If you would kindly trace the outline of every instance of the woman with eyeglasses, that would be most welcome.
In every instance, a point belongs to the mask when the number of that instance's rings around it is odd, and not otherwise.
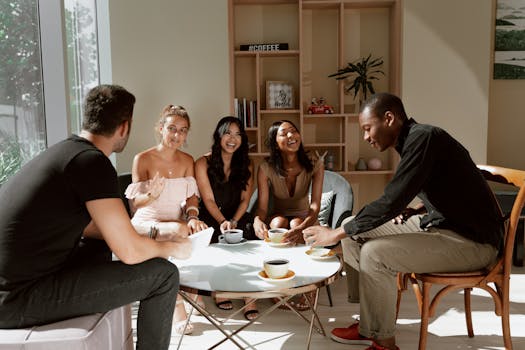
[[[213,134],[213,143],[210,153],[199,158],[195,164],[196,178],[202,198],[201,207],[201,216],[208,226],[216,228],[211,242],[217,242],[220,233],[230,229],[242,229],[244,239],[257,239],[253,232],[252,222],[253,218],[247,210],[252,190],[252,176],[253,168],[248,155],[249,148],[247,135],[239,119],[232,116],[226,116],[219,121]],[[258,311],[254,300],[248,298],[244,301],[247,305],[244,310],[245,319],[251,320],[258,317]],[[215,304],[221,309],[230,311],[233,307],[230,299],[216,299]]]
[[[198,207],[199,193],[196,181],[194,177],[194,161],[192,156],[179,149],[185,144],[190,126],[190,120],[187,112],[182,106],[168,105],[162,110],[158,123],[154,127],[160,142],[155,146],[136,155],[133,161],[132,172],[132,182],[125,192],[134,213],[131,221],[138,233],[151,235],[152,231],[157,233],[155,240],[176,240],[207,228],[206,224],[199,219],[199,211]],[[180,334],[190,334],[193,330],[193,324],[185,325],[187,317],[182,297],[178,296],[175,309],[174,320],[174,330]],[[203,306],[203,299],[199,297],[198,302]]]

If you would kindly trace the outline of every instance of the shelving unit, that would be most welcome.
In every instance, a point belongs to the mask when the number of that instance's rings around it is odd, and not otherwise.
[[[322,153],[327,151],[334,156],[334,170],[344,175],[353,185],[365,176],[379,179],[381,184],[376,186],[382,189],[397,164],[397,156],[391,151],[380,153],[368,145],[363,139],[359,126],[355,99],[344,92],[345,81],[337,81],[327,76],[347,64],[370,54],[374,57],[382,57],[385,76],[374,82],[375,91],[387,91],[400,95],[400,0],[229,0],[229,18],[232,112],[234,98],[257,100],[257,128],[247,128],[250,143],[254,144],[251,155],[257,163],[267,152],[264,143],[269,125],[276,120],[289,119],[299,127],[306,150]],[[290,109],[266,109],[266,84],[268,80],[290,82],[294,91],[294,107]],[[289,51],[239,51],[240,44],[266,44],[271,43],[288,43]],[[327,103],[334,107],[334,114],[308,114],[308,108],[313,97],[324,97]],[[380,158],[384,167],[379,171],[357,171],[353,168],[360,157],[365,159]]]

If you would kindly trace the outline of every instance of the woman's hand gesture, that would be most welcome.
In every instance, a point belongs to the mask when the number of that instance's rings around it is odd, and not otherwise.
[[[160,176],[158,172],[157,172],[153,178],[151,180],[149,186],[149,193],[151,198],[156,199],[159,197],[164,187],[165,181],[166,180],[164,177]]]
[[[188,228],[190,232],[190,234],[194,234],[195,233],[203,230],[207,228],[209,228],[208,227],[205,222],[200,220],[197,218],[191,218],[187,223]]]
[[[254,220],[254,222],[253,226],[255,234],[259,239],[263,240],[266,238],[267,234],[267,230],[268,230],[266,225],[257,215]]]

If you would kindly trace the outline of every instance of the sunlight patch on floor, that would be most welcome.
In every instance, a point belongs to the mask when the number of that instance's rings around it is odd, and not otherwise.
[[[454,308],[451,308],[444,313],[437,317],[432,319],[429,325],[429,332],[441,336],[461,336],[467,334],[465,316],[464,312]],[[501,318],[495,315],[495,313],[490,311],[473,311],[472,316],[474,332],[475,336],[502,336]],[[511,330],[512,337],[525,337],[525,315],[521,314],[511,314],[510,318]]]

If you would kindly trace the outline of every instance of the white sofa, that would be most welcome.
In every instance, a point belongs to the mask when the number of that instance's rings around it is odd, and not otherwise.
[[[100,313],[74,318],[42,326],[20,329],[0,329],[0,350],[84,350],[133,350],[133,337],[131,323],[131,304],[104,313]]]

